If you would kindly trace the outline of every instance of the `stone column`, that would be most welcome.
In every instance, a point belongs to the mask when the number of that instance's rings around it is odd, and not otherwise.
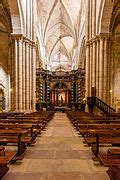
[[[15,100],[14,105],[14,110],[17,111],[18,111],[18,40],[15,38],[14,42],[15,40],[15,49],[14,53],[15,51],[15,56],[14,60],[15,66],[14,65],[15,69],[14,80],[15,80],[14,93],[15,98],[14,96]]]
[[[112,60],[111,54],[113,54],[112,50],[111,46],[112,48],[112,42],[110,38],[109,37],[108,46],[108,66],[107,75],[107,79],[108,93],[108,98],[107,96],[108,100],[108,104],[111,105],[113,104],[111,104],[112,102],[112,94],[111,90],[112,86],[111,87],[112,80],[112,76],[111,78],[112,74],[111,69],[113,68],[111,66],[112,62],[111,64]]]
[[[108,73],[107,75],[108,67],[108,39],[107,36],[104,40],[104,81],[103,94],[104,92],[103,96],[104,94],[103,99],[107,104],[108,102],[108,98],[107,98],[109,91],[108,93],[107,79]]]
[[[85,83],[86,97],[90,96],[90,58],[89,60],[90,54],[90,46],[88,42],[86,45],[86,70]]]
[[[99,58],[100,56],[99,63],[99,97],[102,101],[103,99],[103,88],[104,78],[103,80],[104,76],[104,48],[103,50],[104,46],[104,41],[103,37],[100,37],[100,54]]]
[[[91,41],[90,46],[90,75],[89,73],[90,79],[90,96],[91,96],[92,82],[92,77],[93,63],[93,45]]]
[[[92,70],[92,87],[96,88],[96,43],[94,39],[93,44],[93,54],[92,59],[93,57]]]
[[[26,73],[25,69],[26,67],[25,63],[26,59],[26,54],[25,56],[26,52],[26,44],[27,43],[23,42],[23,60],[22,67],[23,65],[22,78],[22,85],[23,89],[22,93],[23,93],[22,97],[23,101],[22,99],[23,106],[23,110],[25,113],[25,83]]]
[[[26,111],[29,112],[29,77],[30,79],[29,74],[29,45],[26,41],[26,67],[25,65],[26,69],[26,76],[25,80],[26,84],[26,89],[25,87],[26,91],[25,93],[26,97],[25,101],[26,105]]]
[[[96,96],[99,97],[99,40],[97,37],[97,41],[96,44],[97,42],[96,49]]]
[[[11,110],[13,111],[14,110],[15,102],[15,93],[14,95],[15,92],[14,85],[15,79],[14,78],[15,74],[14,76],[15,64],[15,56],[14,58],[15,52],[14,54],[15,50],[15,43],[14,39],[12,39],[12,43],[11,44],[12,48],[11,53],[11,79],[10,77],[11,85]]]
[[[32,53],[32,111],[35,111],[36,107],[35,109],[36,99],[36,93],[35,95],[36,87],[36,49],[34,45],[33,44]]]
[[[22,39],[19,39],[18,42],[18,68],[17,66],[18,72],[18,109],[21,113],[22,111],[22,73],[23,75],[22,68]]]
[[[29,78],[30,76],[29,81],[29,108],[31,112],[31,106],[32,102],[31,104],[32,100],[32,92],[31,94],[32,90],[32,84],[31,80],[32,78],[31,67],[32,63],[31,65],[32,52],[31,45],[29,47]]]

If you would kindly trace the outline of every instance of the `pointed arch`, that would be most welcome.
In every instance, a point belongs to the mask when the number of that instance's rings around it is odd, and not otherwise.
[[[86,51],[85,46],[85,37],[83,37],[80,49],[79,55],[78,68],[81,68],[85,69],[85,56],[86,58],[85,53],[85,49]]]
[[[16,0],[11,0],[13,1],[9,0],[8,0],[8,4],[10,9],[11,18],[12,20],[12,25],[13,33],[17,34],[21,34],[22,30],[21,32],[21,20],[20,13],[18,5],[18,1]]]
[[[101,1],[100,10],[99,10],[98,25],[97,27],[98,33],[108,33],[110,29],[110,23],[111,17],[113,6],[113,2],[108,0],[103,0],[105,1]]]

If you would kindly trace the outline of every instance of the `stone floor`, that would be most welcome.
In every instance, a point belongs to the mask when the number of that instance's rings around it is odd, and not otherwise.
[[[109,180],[108,176],[106,173],[107,168],[100,165],[99,162],[93,162],[92,157],[93,155],[89,147],[85,146],[82,142],[82,138],[78,137],[77,133],[72,126],[65,113],[57,112],[40,137],[37,138],[37,141],[33,147],[29,147],[26,152],[23,161],[18,161],[13,165],[8,166],[10,169],[6,175],[1,179],[4,180],[60,180]]]

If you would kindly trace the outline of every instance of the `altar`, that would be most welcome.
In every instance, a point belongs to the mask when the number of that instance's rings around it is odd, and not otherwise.
[[[63,112],[71,110],[71,108],[69,108],[66,106],[56,106],[54,107],[55,111],[62,111]]]

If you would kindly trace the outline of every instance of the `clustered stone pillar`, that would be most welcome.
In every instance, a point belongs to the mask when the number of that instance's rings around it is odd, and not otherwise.
[[[13,61],[12,65],[15,66],[12,68],[14,72],[13,73],[12,81],[13,88],[12,86],[13,91],[12,102],[12,109],[17,112],[31,112],[35,111],[35,104],[36,98],[35,94],[36,86],[36,54],[34,42],[31,41],[25,38],[20,35],[14,35],[13,38],[14,43],[13,50]]]
[[[18,68],[17,66],[18,74],[18,109],[20,112],[24,109],[22,109],[23,104],[22,103],[23,99],[22,94],[23,96],[22,90],[23,92],[22,81],[22,39],[19,39],[18,42]]]
[[[109,76],[109,55],[109,47],[108,43],[109,39],[109,35],[107,34],[102,34],[99,36],[97,36],[86,43],[86,96],[91,96],[92,94],[91,89],[94,87],[96,91],[96,96],[105,102],[108,103],[108,96],[110,87],[109,86],[108,79],[111,78],[107,76]]]
[[[104,48],[103,50],[104,46],[104,42],[102,37],[100,37],[100,47],[99,52],[100,50],[99,58],[100,56],[99,63],[99,96],[102,100],[103,98],[103,85],[104,71],[104,58],[103,60],[104,56],[103,52],[104,54]]]
[[[32,63],[32,86],[31,84],[32,92],[32,101],[31,99],[32,103],[32,111],[35,111],[36,95],[35,93],[36,87],[36,50],[35,45],[33,45],[32,50],[32,60],[31,58],[32,62],[31,65]]]
[[[99,97],[99,47],[100,43],[99,45],[100,41],[99,43],[99,38],[96,38],[96,96]]]
[[[108,65],[110,60],[108,55],[109,53],[108,40],[109,40],[108,36],[109,37],[108,35],[103,35],[105,36],[100,36],[100,53],[99,57],[100,57],[99,77],[100,77],[99,80],[99,98],[101,98],[104,102],[109,103],[108,100],[107,96],[108,97],[110,86],[109,88],[108,78],[109,74],[108,73],[109,69]]]
[[[25,96],[25,91],[26,87],[25,89],[26,81],[25,83],[26,73],[26,61],[25,63],[26,59],[26,54],[25,56],[26,48],[26,44],[27,43],[23,42],[23,61],[22,66],[23,64],[22,69],[23,69],[22,72],[22,82],[23,84],[22,85],[23,89],[22,87],[23,97],[23,103],[22,101],[23,105],[23,110],[24,112],[26,108],[25,107],[25,101],[26,103],[25,99],[26,95]]]
[[[113,76],[112,78],[111,68],[112,70],[111,66],[112,66],[111,54],[113,54],[111,51],[111,47],[112,43],[111,45],[111,40],[112,39],[108,38],[107,45],[108,48],[107,49],[108,60],[107,61],[107,69],[108,67],[107,72],[107,80],[106,78],[108,91],[107,94],[107,101],[110,106],[112,105],[112,97],[111,94],[112,96],[111,89],[112,84],[111,84]]]
[[[90,73],[90,62],[89,58],[90,54],[90,45],[91,44],[87,43],[86,48],[86,72],[85,81],[86,93],[86,97],[90,96],[90,75],[89,77]]]
[[[92,87],[96,87],[96,43],[97,42],[93,41],[93,55],[92,59],[93,57],[92,70]]]
[[[105,103],[108,103],[108,92],[109,94],[108,90],[109,91],[107,79],[108,73],[108,40],[106,37],[104,40],[104,78],[103,93],[103,100],[107,102]]]
[[[90,78],[90,88],[91,86],[90,90],[90,94],[92,94],[91,88],[92,90],[92,86],[93,72],[93,44],[94,43],[90,42],[90,76],[89,74]]]
[[[14,77],[14,91],[13,89],[14,97],[13,95],[14,101],[14,110],[18,111],[18,42],[16,38],[15,40],[15,44],[13,53],[14,51],[15,55],[15,56],[13,64],[15,68],[15,71],[14,74],[15,72]]]

